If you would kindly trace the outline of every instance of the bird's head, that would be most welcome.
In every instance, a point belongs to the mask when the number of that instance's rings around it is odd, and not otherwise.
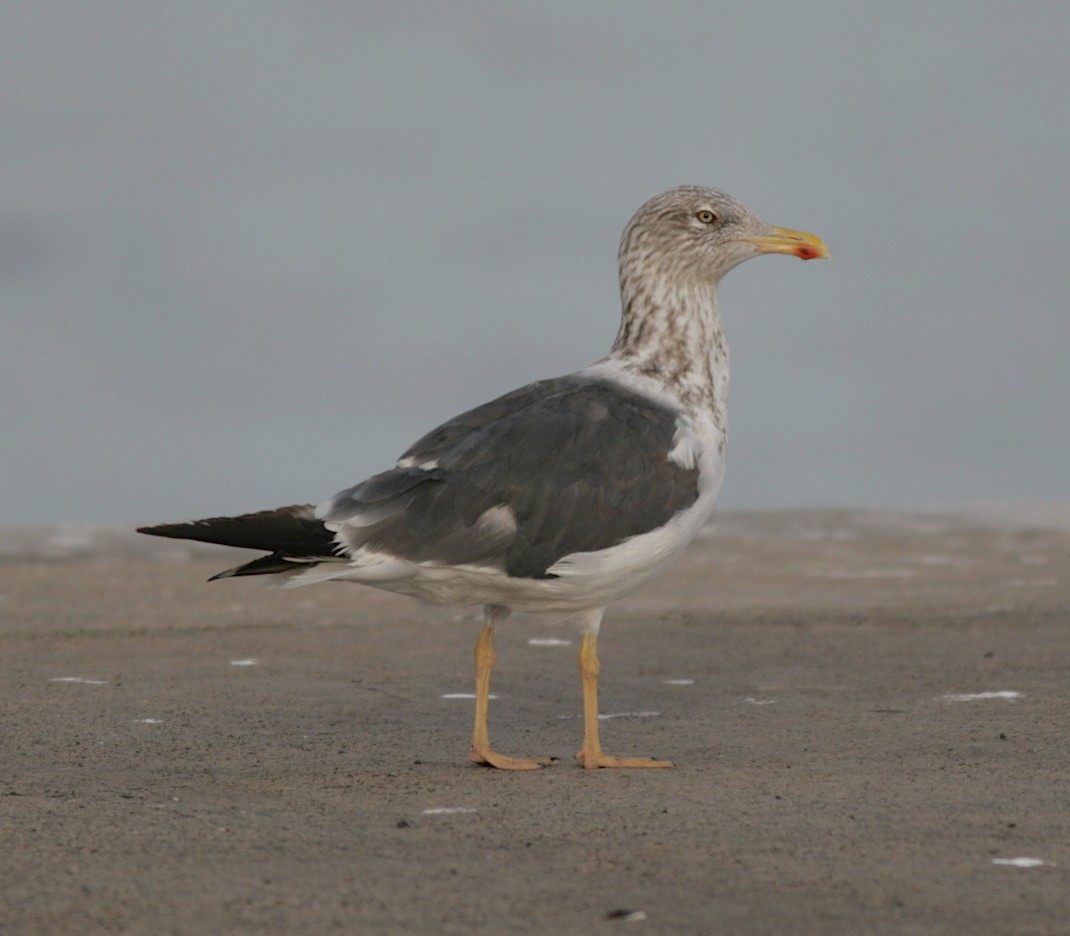
[[[712,188],[681,186],[650,199],[634,215],[624,231],[619,254],[622,276],[637,275],[641,278],[666,276],[676,283],[716,283],[723,275],[743,261],[763,253],[784,253],[804,259],[826,258],[830,253],[821,239],[812,234],[769,225],[731,196]]]

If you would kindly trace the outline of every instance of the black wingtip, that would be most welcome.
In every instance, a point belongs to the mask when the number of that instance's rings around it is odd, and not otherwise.
[[[291,555],[333,557],[335,545],[333,535],[315,515],[314,505],[293,505],[287,507],[230,517],[216,517],[184,522],[139,527],[137,532],[155,536],[191,540],[241,548],[257,549]]]
[[[190,522],[188,523],[165,524],[150,526],[145,526],[136,528],[136,532],[154,536],[183,539],[188,538],[195,538],[190,535],[190,531],[196,529],[196,522]]]

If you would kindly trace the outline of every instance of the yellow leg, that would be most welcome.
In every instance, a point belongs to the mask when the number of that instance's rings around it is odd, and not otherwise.
[[[496,655],[493,644],[494,620],[505,616],[505,609],[489,609],[486,618],[487,622],[475,646],[476,692],[475,717],[470,755],[470,759],[477,764],[512,770],[529,770],[538,769],[553,762],[554,758],[517,758],[499,754],[491,749],[488,726],[489,697],[491,674],[496,661]]]
[[[589,633],[582,637],[579,661],[584,703],[584,744],[577,756],[585,769],[609,767],[657,768],[673,767],[672,762],[639,757],[616,757],[605,754],[602,750],[599,737],[598,701],[597,690],[600,664],[597,654],[597,634]]]

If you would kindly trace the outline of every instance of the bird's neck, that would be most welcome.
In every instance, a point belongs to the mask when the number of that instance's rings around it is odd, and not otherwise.
[[[622,305],[622,324],[610,354],[625,369],[662,382],[691,410],[705,410],[722,428],[725,424],[729,384],[729,350],[719,314],[716,283],[670,285],[664,282],[641,282],[638,286],[622,271],[621,283]]]

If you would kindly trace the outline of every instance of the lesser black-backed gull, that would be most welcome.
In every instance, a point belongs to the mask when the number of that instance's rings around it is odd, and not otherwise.
[[[599,741],[597,636],[606,606],[637,588],[676,558],[710,516],[723,480],[729,376],[728,348],[718,311],[717,288],[723,274],[758,254],[781,253],[808,259],[829,256],[823,241],[811,234],[769,226],[732,197],[711,188],[682,186],[645,203],[625,227],[619,251],[622,324],[608,355],[577,373],[532,383],[458,416],[422,437],[390,468],[316,506],[298,505],[253,514],[142,528],[144,533],[264,550],[270,553],[214,577],[274,574],[293,586],[331,580],[357,582],[439,604],[484,606],[484,627],[475,647],[476,705],[470,756],[474,762],[506,769],[536,769],[552,759],[509,757],[492,750],[486,725],[496,626],[514,611],[552,612],[574,619],[582,634],[579,661],[584,703],[584,741],[578,756],[584,767],[669,767],[670,761],[606,755]]]

